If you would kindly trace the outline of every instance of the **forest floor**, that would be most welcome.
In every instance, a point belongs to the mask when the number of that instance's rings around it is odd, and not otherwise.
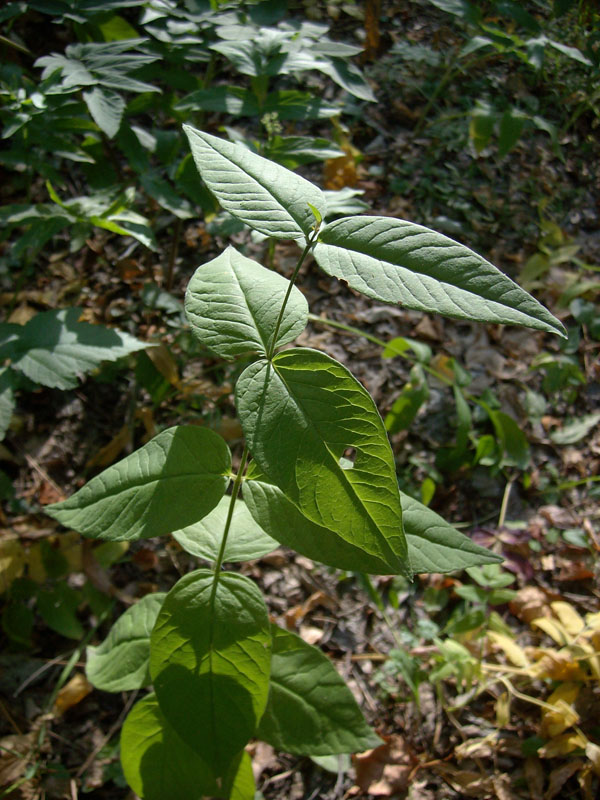
[[[467,458],[455,471],[440,469],[435,455],[456,436],[456,407],[451,387],[428,377],[429,394],[409,428],[390,435],[402,486],[474,539],[506,557],[499,575],[480,582],[466,574],[366,578],[328,568],[283,548],[239,568],[262,587],[273,620],[323,648],[350,685],[367,718],[385,742],[375,751],[323,764],[277,753],[266,743],[249,744],[258,788],[265,799],[409,798],[413,800],[595,798],[600,786],[600,649],[600,490],[600,333],[597,326],[600,255],[600,145],[597,115],[584,112],[554,146],[544,130],[529,130],[506,156],[499,158],[493,141],[477,153],[469,136],[463,96],[476,93],[479,77],[468,73],[446,86],[429,120],[420,124],[426,101],[414,87],[417,65],[401,60],[394,43],[453,45],[455,35],[446,15],[418,4],[397,4],[378,59],[364,67],[378,99],[349,125],[350,157],[308,174],[329,188],[358,188],[374,213],[407,219],[441,230],[473,248],[529,289],[569,328],[569,341],[531,330],[451,321],[373,302],[305,264],[299,282],[314,316],[298,343],[323,350],[348,366],[371,394],[385,419],[412,374],[413,363],[401,357],[383,357],[382,343],[403,336],[429,345],[436,370],[453,378],[455,362],[467,377],[470,394],[485,396],[516,421],[528,448],[527,465],[518,466],[486,417],[472,415]],[[58,529],[41,511],[44,505],[67,497],[91,476],[167,426],[183,422],[215,425],[239,459],[241,434],[230,395],[236,373],[204,355],[187,359],[180,345],[182,295],[194,269],[220,252],[225,240],[201,221],[183,223],[173,285],[165,290],[171,229],[164,229],[159,254],[136,252],[124,258],[122,241],[100,231],[81,252],[49,251],[33,282],[21,289],[10,321],[26,321],[34,309],[80,305],[88,319],[119,326],[125,319],[138,338],[164,342],[148,356],[171,386],[163,401],[154,403],[138,379],[142,367],[127,371],[108,365],[70,392],[41,388],[23,394],[0,458],[16,490],[1,510],[2,543],[17,537],[29,551],[37,548],[41,571],[51,575],[48,552],[59,551],[69,562],[68,584],[85,591],[88,603],[78,617],[89,643],[99,642],[118,613],[145,593],[167,589],[196,562],[173,541],[145,540],[97,558],[90,543]],[[84,678],[85,650],[37,620],[28,646],[6,645],[0,658],[0,736],[13,755],[2,759],[0,785],[27,779],[4,798],[131,798],[118,762],[119,729],[135,697],[94,691]],[[277,245],[271,256],[274,268],[289,276],[298,255],[294,245]],[[483,435],[493,439],[507,458],[476,461],[476,448]],[[264,248],[245,233],[235,235],[250,257],[264,257]],[[13,555],[0,549],[0,587],[8,585]],[[512,80],[503,63],[490,64],[487,80]],[[29,775],[23,757],[39,741],[39,762]],[[143,292],[149,280],[160,288],[153,309]],[[351,38],[358,23],[342,14],[341,24]],[[531,278],[535,255],[546,267]],[[515,96],[529,91],[515,76]],[[505,600],[492,592],[510,587]]]

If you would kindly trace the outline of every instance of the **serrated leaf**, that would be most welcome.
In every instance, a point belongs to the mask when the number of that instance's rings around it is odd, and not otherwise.
[[[223,495],[228,484],[231,465],[231,454],[223,439],[210,430],[192,426],[176,426],[162,432],[141,448],[93,478],[69,499],[46,507],[45,511],[60,523],[85,535],[101,539],[128,540],[164,535],[198,520],[211,511]]]
[[[314,224],[314,217],[308,206],[309,201],[324,215],[325,200],[320,190],[308,181],[278,165],[251,152],[242,145],[229,142],[199,131],[185,124],[184,130],[189,139],[192,153],[200,175],[224,208],[252,228],[268,236],[287,239],[303,239],[309,236]]]
[[[313,252],[316,261],[327,274],[343,279],[354,289],[370,297],[389,303],[399,303],[410,309],[439,313],[456,318],[498,323],[518,324],[563,335],[564,327],[550,312],[495,267],[473,251],[443,235],[411,222],[383,217],[372,216],[342,218],[323,228]]]
[[[271,637],[266,606],[259,590],[247,577],[234,573],[221,573],[215,589],[213,571],[199,570],[183,577],[167,595],[151,637],[150,669],[161,710],[180,737],[205,758],[219,776],[226,774],[234,757],[253,735],[266,705],[269,681]]]
[[[150,635],[166,593],[154,593],[144,597],[124,612],[114,624],[103,642],[97,646],[88,646],[86,653],[86,678],[98,689],[110,692],[115,692],[139,689],[150,684],[149,666],[150,644]]]
[[[205,346],[223,358],[233,358],[253,351],[264,356],[268,351],[282,304],[290,284],[288,280],[239,253],[231,245],[222,254],[198,268],[191,279],[186,292],[185,309],[194,334]],[[285,344],[296,338],[306,326],[308,314],[308,304],[301,292],[294,285],[288,300],[285,313],[278,335],[277,346]]]
[[[69,308],[56,311],[48,311],[37,314],[24,326],[8,323],[0,324],[0,358],[10,358],[12,367],[22,372],[31,380],[46,386],[67,389],[76,388],[79,376],[90,372],[106,360],[114,361],[128,354],[149,347],[148,343],[141,342],[128,334],[103,326],[80,322],[81,308]]]
[[[167,796],[198,800],[206,796],[218,797],[220,793],[216,778],[208,763],[180,738],[169,724],[161,711],[155,694],[150,694],[136,704],[125,719],[121,734],[121,760],[126,780],[136,794],[145,800],[164,800]]]
[[[266,533],[253,518],[243,500],[237,499],[235,504],[223,559],[224,563],[252,560],[271,552],[278,547],[278,542]],[[224,496],[213,510],[200,521],[179,531],[174,531],[172,535],[185,550],[195,556],[210,561],[217,561],[230,502],[230,497]]]
[[[125,102],[119,93],[96,87],[91,91],[82,93],[92,118],[109,139],[113,138],[119,130],[125,109]]]
[[[316,756],[360,752],[377,746],[382,743],[367,724],[350,690],[329,660],[321,651],[305,642],[295,634],[272,625],[273,644],[269,701],[256,735],[278,749],[294,754]]]
[[[453,527],[435,512],[405,493],[401,493],[404,525],[408,544],[411,567],[415,573],[446,573],[477,565],[501,562],[502,557],[476,544]]]
[[[338,569],[365,572],[375,574],[396,574],[397,570],[382,559],[368,553],[337,535],[334,531],[325,528],[307,519],[285,495],[279,488],[263,479],[247,479],[243,485],[243,494],[248,508],[256,522],[271,536],[280,543],[310,558]]]
[[[271,362],[259,361],[249,366],[239,378],[236,388],[236,405],[249,447],[259,467],[311,521],[337,532],[343,539],[384,561],[397,570],[402,570],[407,551],[402,528],[402,515],[393,456],[382,421],[371,397],[346,368],[325,354],[313,350],[296,348],[278,353]],[[353,469],[343,469],[338,462],[349,447],[356,451]]]

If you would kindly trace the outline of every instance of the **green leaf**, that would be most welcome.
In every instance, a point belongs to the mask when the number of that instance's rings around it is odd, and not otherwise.
[[[527,439],[519,426],[513,418],[504,412],[493,409],[487,404],[480,400],[480,404],[485,409],[493,425],[502,453],[502,464],[509,466],[515,466],[524,471],[530,464],[530,448]]]
[[[149,665],[150,643],[150,635],[166,593],[153,593],[145,596],[122,614],[112,627],[107,637],[100,645],[87,647],[86,677],[98,689],[110,692],[115,692],[139,689],[150,684]]]
[[[354,289],[381,301],[401,304],[408,308],[439,313],[456,318],[498,323],[519,324],[563,335],[564,327],[544,307],[491,264],[471,250],[441,234],[410,222],[382,217],[346,217],[328,225],[321,231],[313,256],[326,273],[344,280]]]
[[[387,431],[393,434],[408,428],[429,396],[429,389],[422,369],[418,366],[411,369],[411,380],[405,384],[399,396],[394,402],[390,411],[385,418],[385,426]]]
[[[386,562],[395,569],[403,570],[407,551],[402,526],[402,516],[393,456],[382,421],[371,397],[346,368],[325,354],[313,350],[296,348],[279,353],[271,362],[259,361],[249,366],[241,375],[236,386],[236,405],[249,447],[259,467],[311,521],[335,531],[345,540]],[[338,462],[349,447],[356,451],[353,469],[343,469]]]
[[[16,405],[14,394],[17,387],[17,377],[12,369],[4,367],[0,369],[0,441],[4,438],[11,422]]]
[[[62,582],[49,589],[39,591],[37,599],[37,609],[43,619],[51,629],[66,637],[77,640],[84,636],[84,629],[77,616],[77,610],[81,600],[81,594],[70,587],[66,583]]]
[[[180,738],[169,724],[161,711],[155,694],[150,694],[136,704],[125,719],[121,734],[121,760],[126,780],[135,793],[145,800],[164,800],[169,797],[199,800],[206,796],[217,797],[222,795],[216,778],[209,764]]]
[[[500,158],[504,158],[516,144],[520,137],[525,121],[525,116],[513,110],[509,110],[503,114],[500,121],[498,147],[498,154]]]
[[[268,236],[276,238],[303,239],[311,234],[315,217],[308,206],[309,201],[323,215],[325,211],[325,200],[321,191],[308,181],[278,165],[251,152],[242,145],[229,142],[199,131],[185,125],[184,130],[189,139],[192,153],[200,175],[224,208],[252,228]]]
[[[119,130],[125,109],[125,100],[116,92],[96,87],[90,92],[84,92],[83,96],[92,117],[96,123],[109,139],[113,138]]]
[[[160,433],[144,446],[93,478],[69,499],[46,507],[44,511],[61,523],[85,535],[101,539],[128,540],[164,535],[193,523],[211,511],[223,495],[228,484],[231,465],[230,451],[223,439],[210,430],[192,426],[176,426]]]
[[[446,573],[482,564],[489,564],[503,561],[502,557],[474,543],[466,536],[455,529],[441,517],[429,508],[405,493],[401,493],[404,523],[409,550],[410,563],[414,573]]]
[[[295,634],[272,625],[273,647],[269,701],[256,735],[278,749],[292,754],[318,756],[359,752],[378,746],[381,742],[367,724],[351,692],[328,658],[318,649],[308,644]]]
[[[246,116],[255,117],[267,113],[276,113],[281,120],[324,119],[339,115],[339,106],[327,103],[311,94],[295,90],[276,91],[268,94],[261,108],[254,93],[249,90],[233,86],[219,86],[208,89],[201,89],[188,94],[176,104],[175,110],[185,112],[202,110],[226,113],[236,116]]]
[[[224,555],[223,562],[232,562],[245,561],[259,558],[277,548],[278,542],[264,531],[254,519],[243,500],[237,499],[235,504]],[[224,496],[210,513],[198,522],[172,534],[183,549],[195,556],[210,561],[217,561],[230,502],[230,496]]]
[[[106,360],[114,361],[130,353],[147,348],[149,344],[140,341],[125,333],[104,326],[78,322],[82,310],[76,307],[39,313],[23,326],[9,323],[0,324],[0,358],[10,358],[12,367],[24,373],[31,380],[42,385],[64,389],[71,389],[77,386],[79,376],[90,372]]]
[[[344,152],[334,143],[322,138],[315,138],[300,136],[283,137],[275,135],[268,144],[266,156],[287,168],[292,169],[301,164],[306,164],[318,160],[325,160],[344,156]]]
[[[398,570],[382,559],[368,553],[342,538],[334,531],[323,527],[307,519],[285,495],[279,488],[271,484],[262,477],[245,480],[243,487],[243,494],[248,508],[256,522],[271,536],[280,543],[314,560],[342,570],[366,572],[373,574],[396,574]]]
[[[216,584],[214,572],[200,569],[183,577],[167,595],[152,634],[150,669],[161,710],[181,738],[208,761],[218,776],[226,774],[234,757],[253,735],[267,702],[269,679],[271,637],[266,606],[259,590],[247,577],[233,573],[221,573]]]
[[[600,413],[591,413],[572,420],[568,422],[559,430],[552,431],[549,435],[551,440],[558,445],[567,445],[576,443],[580,441],[590,433],[600,421]]]
[[[239,253],[231,245],[222,254],[198,268],[194,274],[187,288],[185,305],[186,313],[194,334],[208,348],[223,358],[232,358],[251,352],[265,355],[269,347],[283,301],[290,284],[288,280]],[[309,305],[301,292],[294,286],[289,297],[276,344],[280,346],[294,340],[306,326]]]

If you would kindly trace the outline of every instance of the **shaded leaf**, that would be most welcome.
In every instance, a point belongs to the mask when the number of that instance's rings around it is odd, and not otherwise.
[[[166,593],[154,593],[144,597],[122,614],[112,627],[104,641],[99,646],[88,646],[86,653],[86,676],[95,687],[104,691],[115,692],[139,689],[150,684],[149,665],[150,635]]]
[[[200,569],[183,577],[167,595],[151,637],[150,669],[161,710],[181,738],[205,758],[218,776],[226,774],[235,756],[253,735],[267,701],[270,664],[270,634],[267,610],[260,592],[254,583],[244,576],[233,573],[221,573],[215,588],[214,572]]]
[[[308,644],[295,634],[272,625],[273,644],[269,701],[260,723],[257,735],[278,749],[295,754],[317,756],[358,752],[377,745],[381,742],[367,724],[351,692],[328,658],[318,649]]]

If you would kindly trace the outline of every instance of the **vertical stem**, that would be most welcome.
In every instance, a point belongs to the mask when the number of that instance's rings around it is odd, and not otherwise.
[[[238,495],[249,454],[248,446],[245,443],[237,474],[233,486],[229,507],[217,560],[215,563],[215,576],[211,593],[211,601],[214,598],[224,557],[227,540],[233,515],[236,500]]]
[[[179,246],[179,242],[182,230],[182,219],[177,217],[174,225],[173,238],[170,250],[167,270],[166,285],[166,290],[170,292],[173,287],[174,273],[175,263],[177,258]]]
[[[316,231],[314,237],[309,239],[297,263],[289,283],[275,327],[266,357],[270,360],[273,356],[278,336],[286,306],[298,275],[300,269],[305,259],[316,240]]]

